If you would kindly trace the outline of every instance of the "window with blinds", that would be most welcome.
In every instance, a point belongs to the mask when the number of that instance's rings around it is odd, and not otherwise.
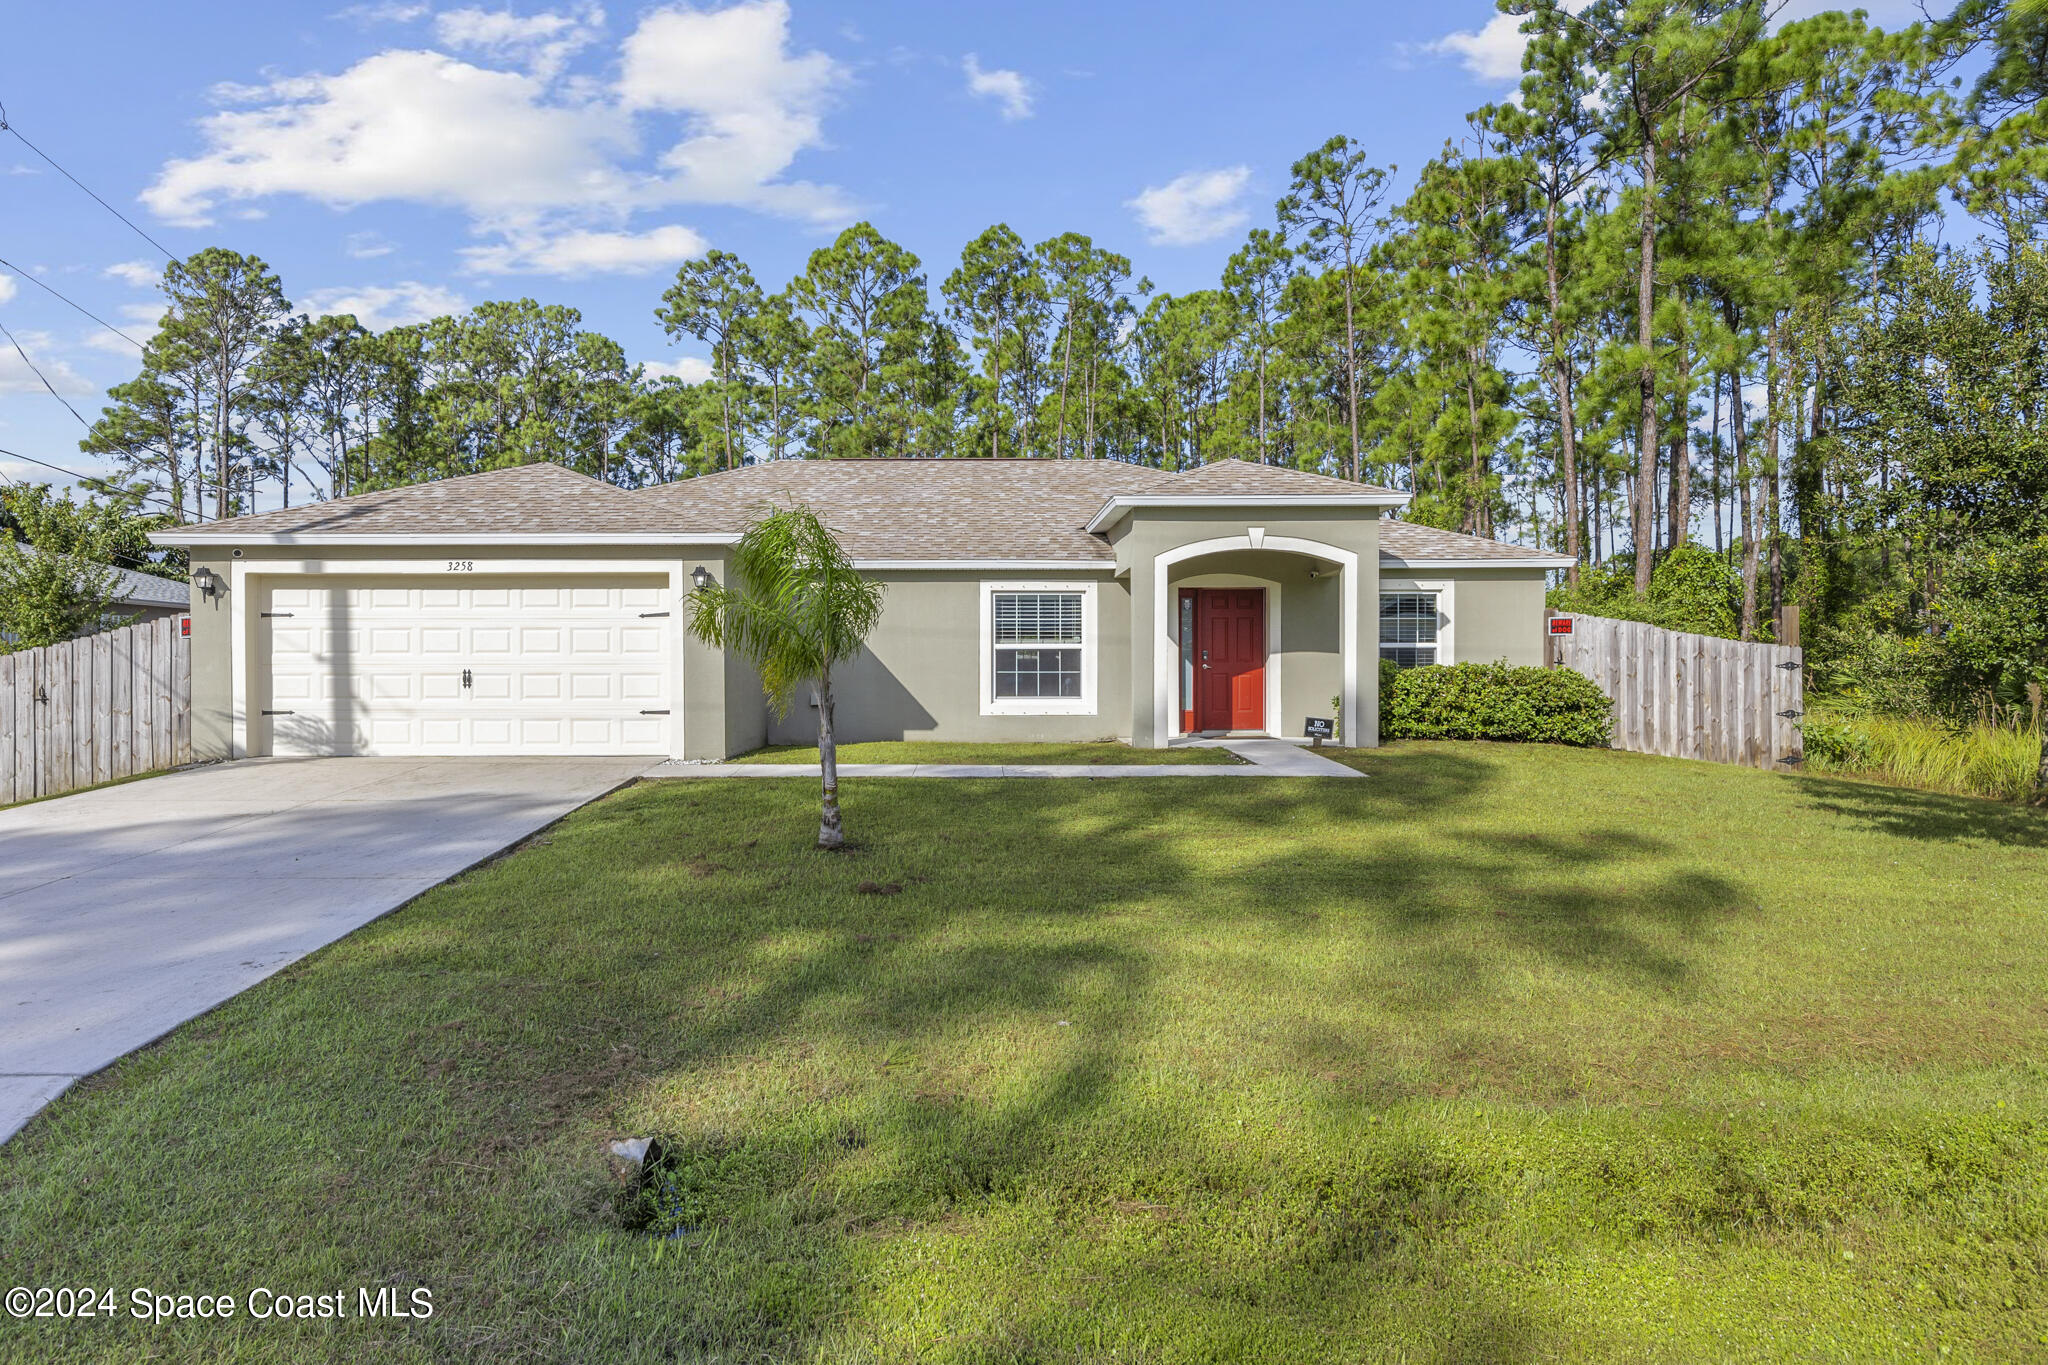
[[[1081,593],[1051,592],[995,593],[993,601],[994,697],[999,698],[1081,698],[1082,692],[1083,609]]]
[[[1433,592],[1385,592],[1380,597],[1380,658],[1393,660],[1400,669],[1432,665],[1438,663],[1438,595]]]

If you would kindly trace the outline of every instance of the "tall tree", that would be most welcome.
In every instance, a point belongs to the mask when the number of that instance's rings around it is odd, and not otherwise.
[[[789,287],[790,302],[806,319],[817,444],[822,453],[839,456],[867,456],[900,452],[911,425],[906,369],[916,363],[929,301],[918,258],[863,221],[843,231],[832,245],[812,253],[805,270]]]
[[[1345,408],[1350,430],[1349,454],[1339,467],[1344,477],[1357,479],[1363,458],[1360,431],[1355,279],[1378,223],[1373,216],[1384,196],[1387,179],[1396,167],[1381,169],[1368,165],[1365,151],[1351,138],[1340,134],[1293,164],[1291,190],[1276,206],[1281,226],[1303,242],[1303,254],[1330,270],[1341,270],[1345,313]]]
[[[252,449],[246,433],[256,406],[252,368],[289,310],[279,279],[261,259],[220,248],[208,248],[167,267],[161,287],[169,304],[144,365],[177,374],[177,381],[203,403],[203,440],[214,467],[215,518],[226,518],[236,505],[242,465]]]
[[[738,392],[741,340],[749,321],[758,315],[763,305],[763,293],[745,263],[733,253],[715,249],[679,268],[675,283],[665,292],[656,316],[672,339],[689,335],[711,346],[713,373],[724,387],[721,403],[725,469],[736,468],[743,453],[744,439],[736,436],[735,405],[741,399]]]
[[[1024,325],[1047,299],[1046,284],[1022,239],[1005,224],[995,224],[982,233],[964,248],[961,262],[941,287],[952,317],[974,342],[989,378],[986,412],[989,430],[989,454],[1001,457],[1003,429],[1010,424],[1003,403],[1004,359],[1021,360],[1025,348],[1020,337]]]
[[[1272,450],[1269,435],[1268,392],[1269,363],[1274,347],[1275,331],[1295,255],[1283,233],[1262,229],[1252,229],[1245,244],[1226,263],[1222,277],[1223,291],[1240,317],[1256,371],[1256,423],[1254,447],[1259,463],[1271,462]]]

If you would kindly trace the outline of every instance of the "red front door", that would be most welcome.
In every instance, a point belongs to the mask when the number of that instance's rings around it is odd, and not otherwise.
[[[1265,656],[1265,594],[1262,588],[1199,588],[1197,602],[1194,718],[1196,730],[1260,731],[1265,728],[1264,666]]]

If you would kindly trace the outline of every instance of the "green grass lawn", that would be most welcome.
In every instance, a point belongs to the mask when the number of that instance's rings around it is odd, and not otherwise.
[[[285,972],[73,1092],[0,1152],[0,1281],[210,1291],[430,1288],[427,1322],[0,1323],[0,1358],[108,1360],[845,1361],[2012,1361],[2048,1353],[2048,817],[1964,798],[1621,754],[1466,744],[1407,744],[1351,756],[1367,781],[851,782],[844,789],[851,851],[814,853],[815,791],[778,782],[643,783]],[[657,1239],[606,1165],[608,1140],[654,1133],[674,1156]]]
[[[1137,749],[1113,740],[1065,743],[968,743],[925,741],[868,742],[839,745],[838,756],[841,763],[991,764],[1145,764],[1238,763],[1236,756],[1221,748]],[[815,746],[767,746],[736,758],[734,762],[792,764],[818,764],[819,752]]]

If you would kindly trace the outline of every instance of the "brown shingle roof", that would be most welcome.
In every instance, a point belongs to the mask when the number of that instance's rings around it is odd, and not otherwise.
[[[657,486],[634,495],[664,509],[672,525],[689,532],[738,532],[760,507],[802,501],[819,512],[855,560],[1037,559],[1099,561],[1111,557],[1108,542],[1082,528],[1111,496],[1177,491],[1181,476],[1116,460],[871,459],[867,460],[779,461]]]
[[[1213,494],[1220,496],[1323,496],[1356,498],[1371,494],[1393,495],[1393,490],[1286,467],[1258,464],[1232,458],[1214,461],[1180,475],[1173,491],[1181,495]]]
[[[222,539],[281,534],[323,535],[507,535],[662,534],[671,529],[664,519],[631,493],[555,464],[537,463],[378,491],[186,528],[191,535]]]
[[[1083,529],[1111,498],[1360,497],[1389,491],[1290,469],[1223,460],[1183,475],[1112,460],[780,460],[629,492],[552,464],[519,466],[205,524],[177,534],[223,541],[279,535],[398,535],[448,538],[503,535],[704,537],[737,535],[762,507],[802,501],[819,511],[855,560],[1000,560],[1101,561],[1112,557],[1107,539]],[[1401,522],[1383,522],[1382,548],[1396,558],[1527,560],[1542,552]]]
[[[1383,520],[1380,526],[1380,541],[1383,565],[1390,559],[1403,562],[1482,560],[1499,562],[1505,567],[1512,567],[1519,561],[1545,561],[1557,557],[1548,551],[1401,521]]]

